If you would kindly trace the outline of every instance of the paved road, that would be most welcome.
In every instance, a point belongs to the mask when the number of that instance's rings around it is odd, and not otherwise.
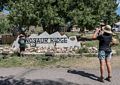
[[[97,79],[99,75],[99,70],[82,69],[72,69],[72,70],[65,68],[38,68],[40,69],[32,68],[0,68],[0,85],[120,85],[120,69],[114,69],[113,72],[113,78],[112,82],[105,81],[105,83],[100,83],[102,82],[97,81]],[[105,75],[107,76],[106,72]]]

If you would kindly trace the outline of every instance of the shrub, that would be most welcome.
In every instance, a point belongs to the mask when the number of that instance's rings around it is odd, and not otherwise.
[[[86,47],[84,48],[80,48],[78,51],[78,53],[82,54],[83,53],[88,53],[89,52],[87,48]]]

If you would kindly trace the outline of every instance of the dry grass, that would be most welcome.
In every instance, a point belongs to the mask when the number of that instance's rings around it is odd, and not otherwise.
[[[111,63],[112,62],[113,69],[114,68],[120,68],[120,56],[113,56]]]
[[[97,57],[83,57],[81,58],[76,58],[66,59],[59,62],[57,62],[55,66],[57,65],[57,66],[71,68],[77,68],[90,69],[98,69],[99,67],[99,61]],[[118,55],[117,57],[115,56],[116,57],[113,56],[112,60],[111,60],[113,68],[120,68],[119,64],[120,66],[120,58]]]
[[[38,57],[32,56],[19,57],[15,56],[17,57],[13,56],[15,57],[10,57],[6,59],[0,59],[0,67],[47,67],[52,68],[50,67],[55,67],[60,68],[58,67],[67,68],[76,68],[91,69],[98,69],[99,67],[99,61],[97,57],[86,57],[72,56],[70,57],[71,56],[67,56],[63,57],[63,56],[58,57],[60,56],[55,56],[55,57],[51,59],[46,61],[47,60],[41,60],[44,59],[44,56],[36,56]],[[115,68],[120,68],[120,56],[113,56],[112,61],[112,66]],[[61,57],[63,58],[60,58]]]

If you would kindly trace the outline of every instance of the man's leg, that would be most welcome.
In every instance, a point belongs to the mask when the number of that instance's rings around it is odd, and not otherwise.
[[[111,77],[112,70],[111,67],[111,63],[109,59],[105,59],[106,65],[107,67],[108,77]]]
[[[106,64],[107,68],[108,76],[106,79],[107,80],[110,82],[111,82],[112,74],[111,76],[112,72],[112,71],[110,59],[105,59]]]
[[[99,60],[100,62],[100,70],[101,78],[105,77],[104,76],[104,72],[105,60]]]
[[[104,72],[105,60],[105,51],[99,51],[98,56],[100,64],[100,81],[103,82],[104,82]]]
[[[105,60],[107,68],[108,76],[106,79],[106,80],[111,81],[111,72],[112,74],[111,61],[112,53],[110,52],[106,52],[106,56]]]

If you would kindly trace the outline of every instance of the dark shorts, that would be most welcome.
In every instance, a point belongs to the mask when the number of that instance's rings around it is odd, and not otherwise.
[[[112,53],[113,52],[109,51],[100,50],[98,53],[98,58],[101,60],[107,59],[111,59],[112,55]]]
[[[20,52],[21,52],[25,51],[25,47],[20,47]]]

